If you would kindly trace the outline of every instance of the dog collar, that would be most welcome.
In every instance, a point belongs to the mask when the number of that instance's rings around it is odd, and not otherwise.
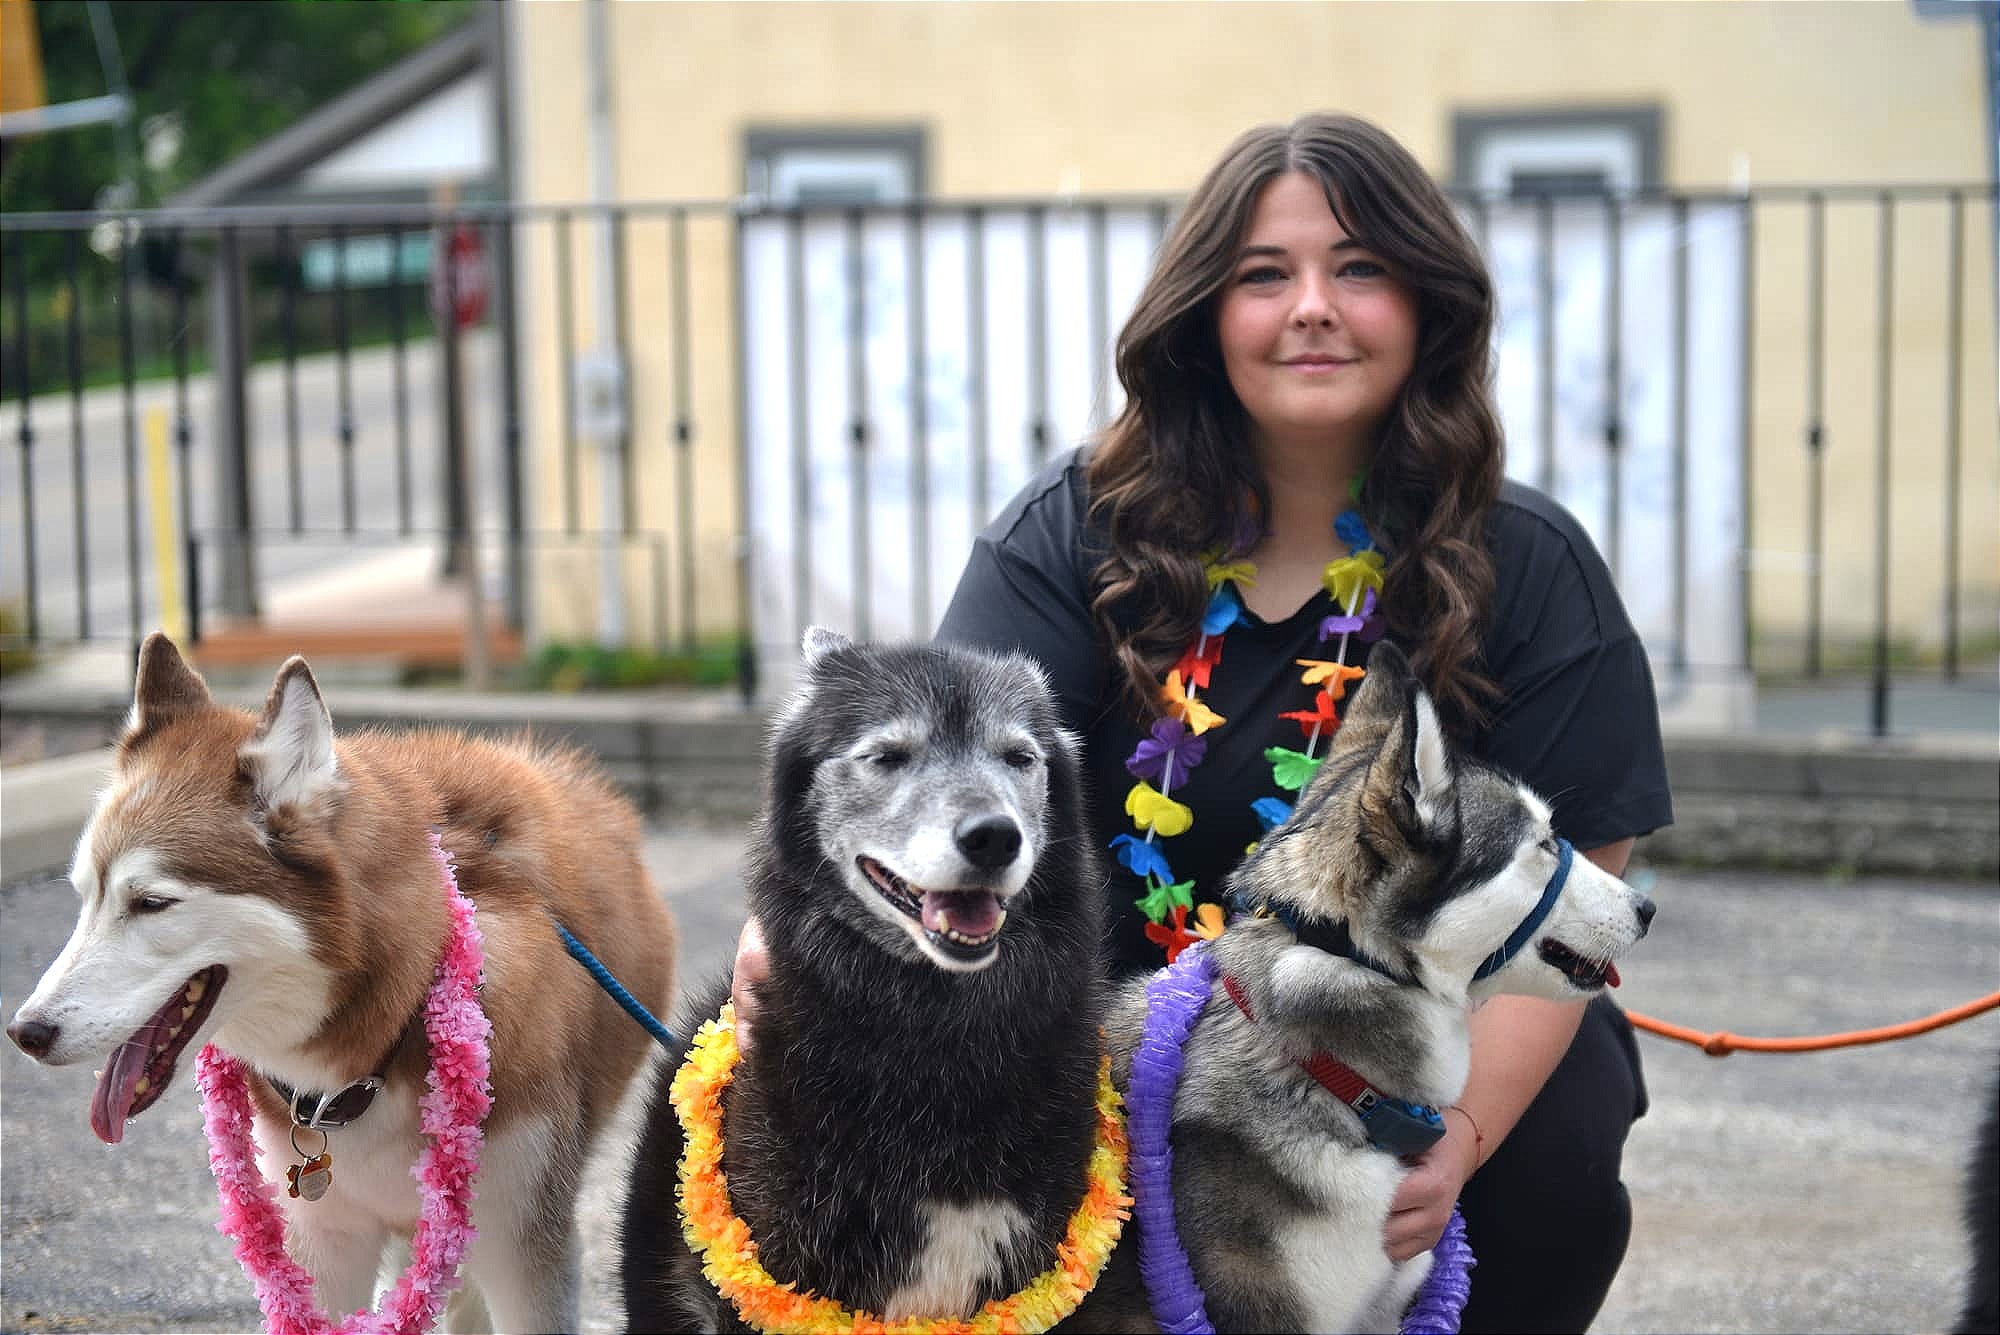
[[[267,1080],[288,1107],[293,1124],[302,1129],[317,1130],[338,1129],[358,1120],[370,1107],[376,1095],[384,1086],[383,1077],[371,1075],[349,1083],[336,1091],[298,1091],[268,1075]]]
[[[1472,977],[1475,982],[1490,976],[1502,968],[1524,948],[1529,940],[1551,912],[1566,882],[1573,864],[1574,850],[1569,841],[1558,837],[1558,865],[1545,887],[1537,904],[1501,947],[1488,956]]]
[[[1327,921],[1301,918],[1291,907],[1263,901],[1252,903],[1239,897],[1235,901],[1239,910],[1254,916],[1275,916],[1291,931],[1300,943],[1350,960],[1398,983],[1409,982],[1409,977],[1363,951],[1354,942],[1346,920]]]
[[[1355,1112],[1374,1146],[1401,1157],[1421,1154],[1442,1139],[1446,1129],[1436,1108],[1391,1097],[1376,1089],[1359,1074],[1321,1049],[1296,1063],[1318,1083]],[[1222,984],[1233,1002],[1253,1024],[1257,1021],[1246,994],[1233,975],[1222,974]]]

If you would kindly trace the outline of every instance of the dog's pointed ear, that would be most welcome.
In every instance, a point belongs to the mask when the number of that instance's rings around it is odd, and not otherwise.
[[[308,803],[330,788],[338,776],[330,717],[312,673],[303,657],[293,656],[279,670],[257,729],[239,751],[260,805],[272,810],[288,803]]]
[[[802,639],[801,648],[803,667],[809,672],[815,670],[825,658],[834,653],[852,648],[854,644],[848,637],[826,627],[815,625],[807,629]]]
[[[133,704],[121,743],[126,749],[167,723],[208,706],[212,700],[205,682],[184,660],[172,640],[157,630],[146,637],[139,652]]]
[[[1454,775],[1440,719],[1428,693],[1414,684],[1409,693],[1403,728],[1403,776],[1398,805],[1399,819],[1405,811],[1414,831],[1434,832],[1445,826],[1452,816]]]
[[[1362,681],[1347,699],[1339,730],[1334,734],[1333,745],[1339,746],[1343,736],[1372,741],[1377,730],[1394,726],[1406,710],[1408,697],[1416,685],[1415,674],[1407,659],[1395,645],[1385,639],[1375,644],[1370,652]]]
[[[1376,811],[1386,813],[1405,840],[1429,839],[1452,818],[1454,808],[1451,755],[1436,709],[1406,657],[1387,640],[1377,643],[1370,652],[1366,675],[1352,698],[1332,746],[1373,750],[1362,798]]]

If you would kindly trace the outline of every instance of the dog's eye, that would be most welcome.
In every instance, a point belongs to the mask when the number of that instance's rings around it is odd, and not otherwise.
[[[865,757],[876,767],[888,770],[900,769],[909,763],[910,755],[908,750],[898,747],[884,747]]]
[[[178,903],[175,899],[160,894],[144,894],[132,901],[131,908],[132,912],[140,914],[158,913]]]
[[[1038,763],[1039,757],[1033,752],[1025,748],[1014,748],[1005,752],[1002,758],[1007,765],[1016,769],[1029,769]]]

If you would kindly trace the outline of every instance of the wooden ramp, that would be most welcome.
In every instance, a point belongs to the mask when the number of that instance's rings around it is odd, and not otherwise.
[[[471,661],[474,612],[463,578],[442,576],[436,551],[411,549],[380,554],[321,576],[291,581],[265,596],[263,614],[255,619],[209,618],[191,656],[200,667],[275,666],[294,653],[314,661],[363,660],[429,668],[468,667]],[[525,650],[520,634],[506,624],[502,608],[487,599],[476,616],[488,666],[519,662]]]

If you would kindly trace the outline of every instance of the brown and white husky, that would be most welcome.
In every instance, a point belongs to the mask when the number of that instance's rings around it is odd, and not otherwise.
[[[6,1031],[26,1053],[49,1064],[104,1063],[89,1117],[107,1144],[164,1092],[183,1053],[210,1042],[248,1067],[262,1172],[282,1185],[287,1162],[318,1152],[317,1132],[291,1133],[332,1095],[331,1180],[318,1200],[282,1198],[291,1249],[335,1319],[369,1302],[387,1243],[409,1237],[418,1217],[419,1100],[429,1059],[421,1012],[450,929],[446,898],[430,838],[435,829],[485,939],[483,1006],[491,1022],[492,1103],[472,1219],[477,1232],[463,1269],[478,1302],[462,1302],[452,1317],[520,1331],[577,1330],[579,1249],[573,1207],[585,1155],[640,1064],[648,1037],[565,953],[556,920],[595,951],[640,1000],[657,1012],[672,994],[674,924],[643,869],[639,820],[606,779],[576,752],[430,732],[337,737],[308,664],[295,656],[280,669],[261,716],[220,706],[166,638],[154,634],[141,649],[135,699],[111,781],[82,833],[69,874],[82,903],[72,936]]]

